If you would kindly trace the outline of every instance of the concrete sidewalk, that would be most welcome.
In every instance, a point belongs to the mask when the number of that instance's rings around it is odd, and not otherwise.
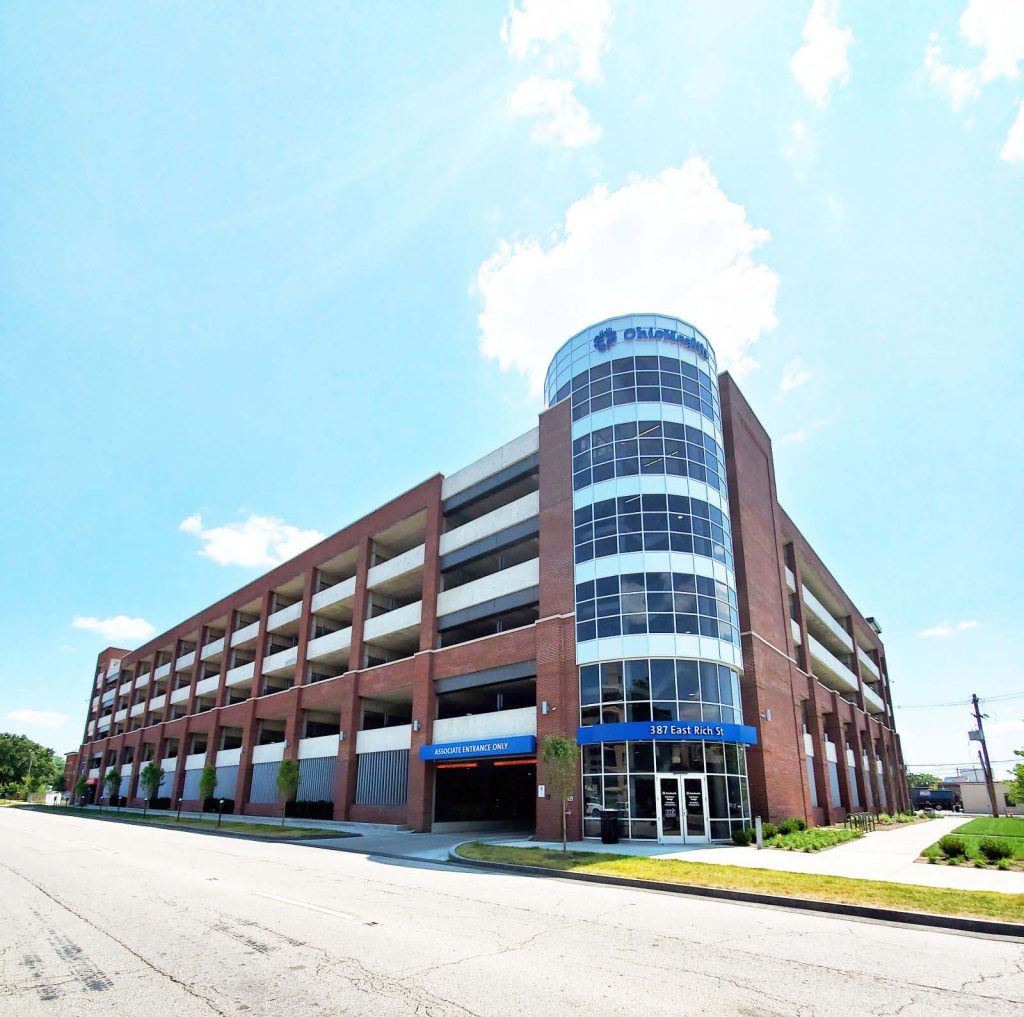
[[[965,823],[968,817],[958,816],[928,821],[900,828],[880,829],[859,839],[821,852],[807,853],[724,845],[686,847],[639,842],[622,842],[616,845],[606,845],[593,841],[570,842],[569,849],[728,865],[886,881],[925,886],[1024,894],[1024,873],[977,869],[965,866],[930,865],[916,862],[922,850]],[[507,846],[561,848],[561,843],[506,839],[499,842]]]

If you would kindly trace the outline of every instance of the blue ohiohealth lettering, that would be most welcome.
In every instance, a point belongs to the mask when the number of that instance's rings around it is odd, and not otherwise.
[[[699,354],[703,359],[708,359],[708,354],[706,346],[694,338],[681,334],[674,330],[649,328],[629,328],[622,331],[623,341],[649,340],[661,340],[676,343]],[[594,347],[600,352],[607,352],[618,342],[618,333],[613,328],[605,328],[594,337]]]

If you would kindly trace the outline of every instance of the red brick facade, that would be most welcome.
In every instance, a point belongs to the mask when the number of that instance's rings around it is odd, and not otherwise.
[[[305,710],[337,714],[342,735],[333,777],[334,819],[403,825],[429,831],[434,817],[435,764],[420,760],[419,749],[434,742],[437,681],[504,665],[535,662],[538,743],[550,734],[574,735],[579,721],[579,683],[576,663],[573,543],[572,445],[569,402],[564,400],[539,417],[539,565],[537,622],[441,649],[437,605],[441,584],[441,540],[445,522],[442,476],[435,476],[134,651],[108,649],[99,656],[94,706],[78,761],[68,769],[69,790],[98,755],[97,795],[108,765],[121,765],[132,750],[131,772],[122,788],[136,788],[144,756],[162,760],[169,740],[177,739],[177,764],[160,793],[178,804],[184,791],[186,748],[194,734],[206,735],[206,764],[215,765],[222,730],[241,731],[236,810],[254,815],[278,815],[278,805],[249,803],[254,755],[261,720],[284,722],[284,758],[298,757]],[[742,691],[745,722],[758,727],[760,743],[747,754],[753,813],[774,819],[801,814],[817,824],[843,819],[851,801],[847,766],[838,766],[842,806],[830,804],[825,742],[829,734],[844,758],[847,743],[854,751],[860,803],[881,804],[880,778],[890,807],[906,804],[899,739],[892,726],[884,650],[874,630],[849,601],[777,502],[770,441],[728,374],[720,378],[744,663]],[[414,517],[422,520],[423,559],[418,647],[402,660],[363,667],[374,540],[379,534]],[[849,635],[864,646],[880,672],[885,712],[872,716],[864,710],[863,692],[851,703],[813,678],[801,597],[791,599],[787,586],[787,565],[799,584],[808,570],[844,610]],[[412,705],[407,801],[404,805],[356,804],[357,742],[362,703],[400,694]],[[355,564],[351,635],[346,674],[304,685],[318,569],[345,552]],[[274,593],[286,586],[300,601],[294,687],[266,692],[263,666]],[[258,616],[251,696],[229,705],[230,636],[242,616]],[[200,649],[225,633],[213,708],[197,713]],[[195,650],[185,716],[173,718],[170,692],[176,686],[176,663],[191,647]],[[543,839],[561,836],[560,804],[548,797],[536,800],[537,833]],[[123,709],[128,731],[90,739],[87,734],[112,697],[117,716]],[[814,748],[819,805],[812,804],[804,756],[804,723]],[[155,672],[170,663],[167,691],[159,707],[153,694]],[[577,796],[569,815],[569,837],[582,835],[581,796]],[[121,693],[123,676],[148,671],[150,681]],[[120,672],[113,684],[106,684],[107,665],[120,658]],[[183,809],[198,809],[199,801],[184,801]],[[875,770],[876,756],[883,760],[881,779]],[[793,621],[803,634],[795,641]]]
[[[853,747],[861,810],[870,802],[879,810],[881,778],[889,808],[909,806],[900,743],[892,723],[884,649],[874,629],[847,597],[778,503],[770,439],[729,374],[719,378],[729,475],[729,489],[744,665],[742,688],[745,721],[759,728],[759,744],[747,753],[753,813],[775,820],[800,815],[817,824],[841,822],[852,808],[845,745]],[[850,703],[813,677],[803,597],[789,594],[787,567],[793,574],[799,591],[808,572],[843,610],[846,629],[856,644],[863,643],[882,676],[878,686],[885,710],[873,716],[865,710],[863,690]],[[830,802],[825,739],[829,734],[839,756],[840,806]],[[813,745],[818,807],[812,804],[804,746],[804,720]],[[862,757],[866,751],[871,767],[880,754],[883,775],[864,769]],[[851,662],[854,673],[862,680],[865,669],[855,652]],[[799,644],[794,638],[793,620],[802,634]]]

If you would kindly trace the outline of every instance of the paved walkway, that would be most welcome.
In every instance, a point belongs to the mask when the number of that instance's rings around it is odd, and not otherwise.
[[[891,829],[880,829],[859,839],[822,852],[808,853],[718,845],[687,847],[631,842],[607,845],[592,841],[577,841],[568,845],[574,850],[602,852],[838,876],[958,889],[1024,893],[1024,873],[976,869],[964,866],[931,865],[915,862],[922,850],[967,821],[962,815]],[[510,846],[560,848],[560,843],[505,839],[501,843]]]

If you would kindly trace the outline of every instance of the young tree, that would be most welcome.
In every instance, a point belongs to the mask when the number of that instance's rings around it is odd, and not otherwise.
[[[284,824],[287,803],[295,799],[300,782],[300,768],[297,760],[285,759],[280,763],[276,779],[278,791],[282,801],[282,827]]]
[[[55,792],[62,795],[66,790],[66,782],[63,772],[54,778],[51,784],[51,789]]]
[[[1024,803],[1024,762],[1015,765],[1010,772],[1010,776],[1005,783],[1006,791],[1012,801],[1016,804]],[[1024,759],[1024,750],[1013,750],[1015,755]]]
[[[560,802],[562,822],[562,851],[567,850],[567,811],[570,798],[577,792],[579,752],[575,739],[561,736],[550,735],[544,739],[541,758],[547,783]]]
[[[165,771],[151,760],[141,770],[139,776],[139,783],[146,792],[144,811],[144,816],[147,812],[150,800],[155,798],[166,777]]]
[[[214,766],[208,765],[203,768],[199,781],[200,813],[200,818],[202,817],[202,813],[206,800],[213,797],[217,783],[217,772]]]
[[[85,777],[83,776],[76,781],[74,787],[74,793],[78,800],[79,807],[81,806],[88,788],[88,783]]]
[[[104,784],[107,790],[108,797],[112,802],[119,797],[122,780],[120,771],[118,767],[113,767],[107,770],[104,779]]]

